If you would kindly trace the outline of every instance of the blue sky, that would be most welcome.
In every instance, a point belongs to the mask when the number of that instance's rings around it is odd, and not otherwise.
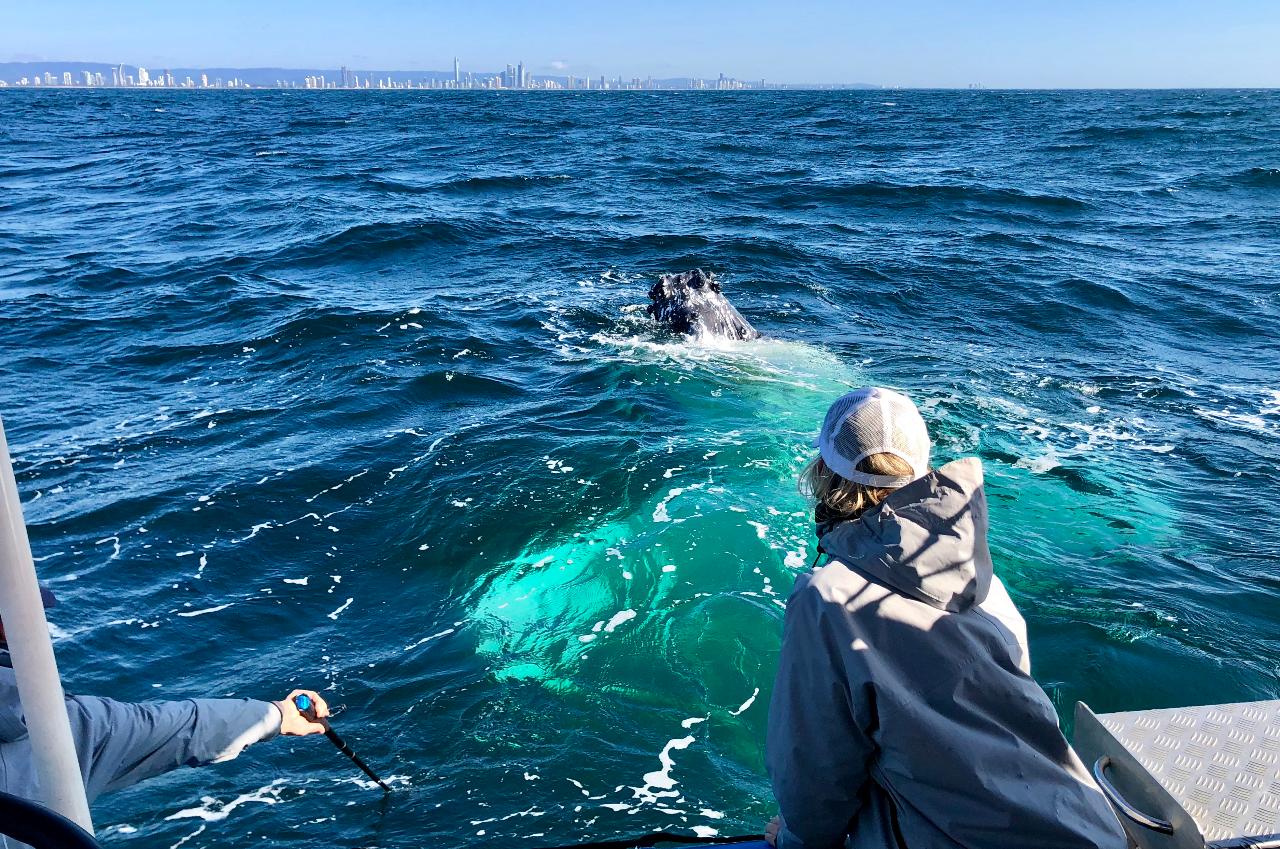
[[[408,2],[404,0],[167,0],[72,0],[0,0],[0,61],[71,60],[123,62],[151,67],[254,66],[422,70],[450,68],[456,54],[465,69],[490,71],[521,59],[536,73],[624,76],[731,76],[789,82],[865,82],[904,86],[1075,87],[1124,86],[1280,86],[1280,0],[1110,0],[947,2],[940,0],[806,2],[607,0]]]

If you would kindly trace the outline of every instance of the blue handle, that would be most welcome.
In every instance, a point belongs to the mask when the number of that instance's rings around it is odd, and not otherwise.
[[[295,697],[293,701],[299,712],[314,722],[314,704],[312,699],[306,694],[300,694]]]

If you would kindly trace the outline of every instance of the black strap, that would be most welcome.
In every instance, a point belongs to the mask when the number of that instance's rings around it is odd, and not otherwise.
[[[662,844],[670,843],[688,846],[695,845],[722,844],[760,842],[763,838],[759,835],[731,836],[692,836],[661,831],[635,837],[616,840],[574,844],[553,849],[647,849]]]

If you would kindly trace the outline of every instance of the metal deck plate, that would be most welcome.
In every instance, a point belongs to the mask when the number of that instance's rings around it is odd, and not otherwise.
[[[1270,837],[1280,830],[1280,700],[1226,705],[1100,714],[1098,719],[1193,818],[1207,841],[1244,837]]]

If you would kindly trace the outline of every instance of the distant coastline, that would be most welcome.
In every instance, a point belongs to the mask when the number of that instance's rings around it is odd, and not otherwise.
[[[368,70],[343,67],[290,69],[286,68],[180,67],[157,69],[135,65],[77,61],[0,62],[0,88],[147,89],[186,90],[268,89],[301,90],[486,90],[630,91],[683,90],[712,91],[843,90],[876,90],[883,87],[869,83],[776,83],[761,79],[745,80],[722,74],[715,78],[675,77],[671,78],[534,74],[518,63],[499,71],[464,71],[455,60],[454,71],[400,70]]]

